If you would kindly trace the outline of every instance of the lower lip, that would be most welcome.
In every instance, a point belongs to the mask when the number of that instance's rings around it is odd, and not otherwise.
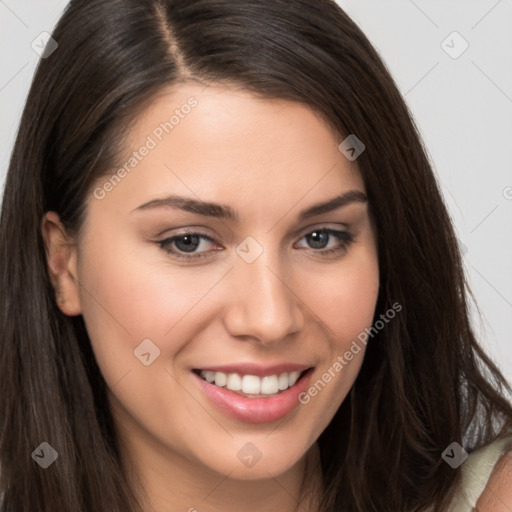
[[[299,404],[298,396],[302,393],[306,391],[313,368],[309,368],[295,384],[286,390],[281,392],[277,395],[267,398],[248,398],[221,387],[209,383],[193,372],[191,372],[201,388],[207,396],[221,411],[238,420],[253,423],[264,423],[276,421],[284,417],[295,409]]]

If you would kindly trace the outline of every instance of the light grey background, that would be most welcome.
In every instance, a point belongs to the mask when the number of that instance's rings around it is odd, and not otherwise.
[[[364,31],[381,55],[393,75],[415,118],[440,181],[461,242],[465,248],[465,262],[469,280],[483,316],[482,324],[475,314],[475,325],[485,347],[512,383],[512,88],[512,0],[337,0]],[[3,185],[13,142],[28,89],[39,57],[31,47],[32,41],[43,31],[51,32],[68,0],[0,0],[0,179]],[[467,43],[468,48],[458,56]]]

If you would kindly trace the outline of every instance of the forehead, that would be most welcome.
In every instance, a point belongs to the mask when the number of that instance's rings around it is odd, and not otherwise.
[[[246,91],[215,85],[186,84],[162,90],[153,101],[134,121],[124,141],[124,149],[111,175],[118,175],[103,202],[129,211],[143,202],[165,194],[178,193],[202,199],[232,204],[235,209],[257,208],[269,212],[268,208],[271,203],[276,214],[282,214],[282,208],[292,208],[294,203],[311,203],[349,189],[365,190],[356,164],[345,158],[337,148],[343,138],[316,112],[307,105],[282,99],[262,99]],[[97,182],[101,186],[109,179],[108,175]]]

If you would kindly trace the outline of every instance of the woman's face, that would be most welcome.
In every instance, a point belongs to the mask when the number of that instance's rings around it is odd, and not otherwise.
[[[86,222],[69,267],[77,286],[66,291],[67,314],[82,313],[97,361],[108,386],[114,418],[129,453],[145,458],[156,469],[170,459],[247,481],[280,474],[298,462],[322,433],[347,395],[359,371],[366,346],[359,342],[350,361],[344,356],[362,331],[371,325],[379,287],[377,252],[362,180],[356,166],[339,151],[340,138],[306,105],[282,100],[261,100],[241,91],[215,86],[184,85],[166,91],[137,119],[127,139],[127,150],[110,176],[98,180],[88,197]],[[332,208],[311,208],[345,195],[344,205]],[[292,387],[294,373],[309,369]],[[209,369],[205,375],[211,384],[196,373]],[[243,391],[265,397],[240,396]]]

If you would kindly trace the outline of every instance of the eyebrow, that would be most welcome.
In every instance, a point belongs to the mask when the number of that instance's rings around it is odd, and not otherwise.
[[[207,202],[174,195],[152,200],[137,207],[131,212],[151,210],[161,208],[176,208],[197,214],[231,221],[235,223],[239,223],[240,219],[237,213],[229,206],[211,202]],[[352,203],[363,203],[367,202],[367,196],[362,192],[358,190],[349,190],[349,191],[323,202],[315,204],[300,212],[298,216],[298,221],[302,221],[321,214],[326,213],[345,206]]]

